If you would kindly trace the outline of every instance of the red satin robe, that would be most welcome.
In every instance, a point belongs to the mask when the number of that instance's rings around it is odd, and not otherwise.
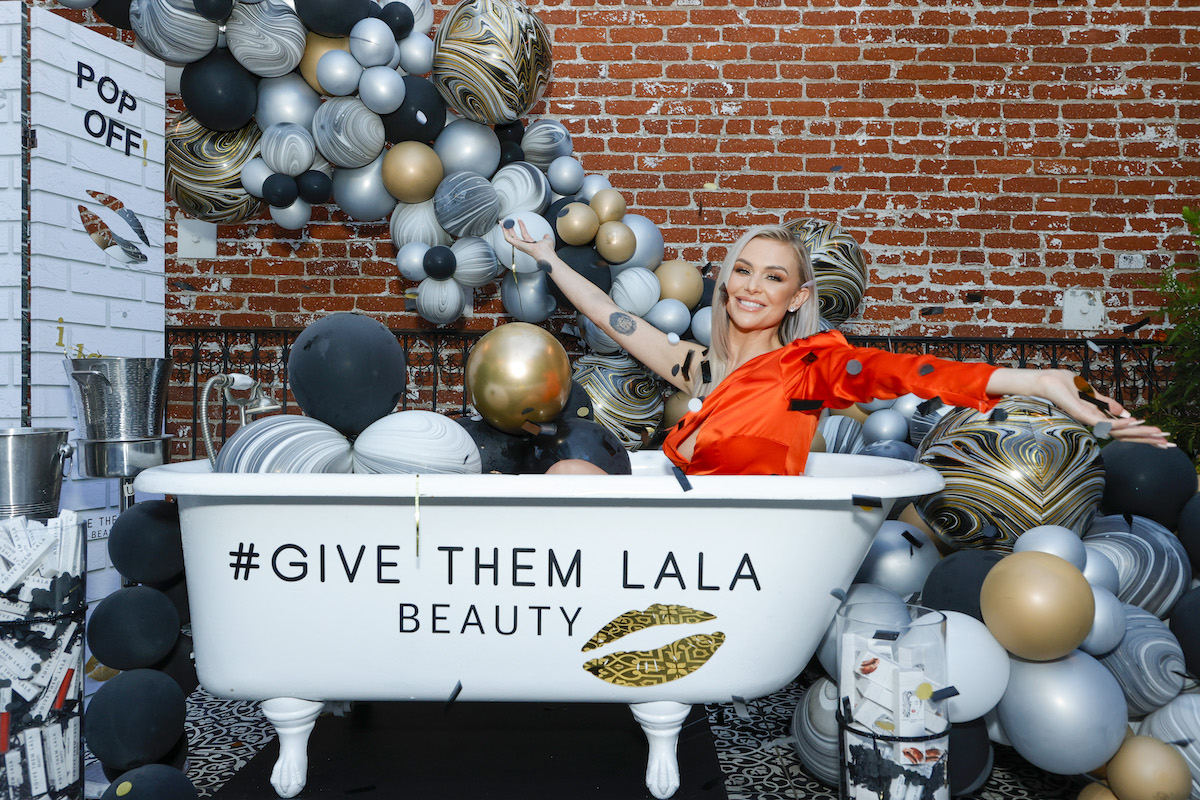
[[[876,349],[852,347],[839,331],[827,331],[799,340],[750,360],[728,376],[704,399],[700,411],[686,413],[662,444],[668,458],[688,474],[802,474],[822,407],[845,408],[856,402],[895,398],[911,392],[925,398],[940,397],[946,404],[990,410],[1000,398],[988,398],[985,388],[996,366],[945,360],[926,355],[894,354]],[[676,448],[698,429],[691,461],[681,456]]]

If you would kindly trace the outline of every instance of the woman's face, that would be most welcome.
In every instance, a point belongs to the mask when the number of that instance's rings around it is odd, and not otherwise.
[[[726,309],[731,324],[744,331],[777,329],[790,309],[797,308],[809,299],[810,289],[801,285],[800,268],[793,248],[786,243],[766,238],[756,238],[747,243],[734,265],[726,285],[727,297]]]

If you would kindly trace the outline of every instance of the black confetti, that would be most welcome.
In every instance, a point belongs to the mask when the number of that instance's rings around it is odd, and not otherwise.
[[[671,373],[673,377],[678,375],[680,370],[680,365],[677,364],[672,366]]]
[[[938,315],[944,313],[945,311],[944,307],[938,306],[922,308],[919,312],[921,316],[929,316]]]
[[[1123,327],[1123,331],[1126,333],[1132,333],[1149,324],[1151,321],[1149,317],[1145,317],[1135,322]]]
[[[711,369],[709,361],[705,360],[701,362],[701,368],[702,382],[707,384],[711,382]]]
[[[877,497],[854,495],[852,497],[852,502],[855,506],[871,508],[882,508],[883,504],[881,499]]]
[[[689,350],[682,364],[682,373],[684,380],[689,381],[691,380],[690,371],[692,361],[695,354],[695,350]]]
[[[902,533],[902,538],[906,539],[912,546],[919,548],[924,547],[924,542],[921,541],[911,533],[907,531]]]
[[[818,360],[818,356],[814,353],[810,351],[802,360],[806,363],[811,364]]]
[[[790,411],[807,411],[819,409],[823,407],[823,401],[816,400],[790,399],[788,409]]]
[[[451,694],[448,698],[445,704],[445,710],[448,711],[450,707],[456,700],[463,690],[463,686],[461,681],[458,681]]]
[[[676,479],[684,492],[689,491],[693,488],[692,487],[685,473],[677,466],[673,466],[672,471]]]
[[[939,396],[927,400],[918,405],[917,408],[918,413],[924,415],[935,411],[945,405]]]
[[[1008,413],[1002,408],[997,407],[993,409],[988,418],[988,422],[998,423],[1005,422],[1008,418]]]
[[[878,640],[896,641],[900,635],[898,631],[886,630],[881,629],[876,631],[871,638]]]
[[[932,692],[930,699],[934,701],[943,701],[959,695],[961,693],[953,686],[948,686]]]
[[[974,292],[968,292],[965,296],[966,301],[975,303],[982,302],[984,297],[982,293]]]
[[[857,375],[861,373],[863,368],[861,363],[856,360],[852,360],[846,364],[846,371],[851,375]]]
[[[928,364],[924,364],[919,367],[918,372],[919,375],[924,376],[931,374],[935,369],[932,365]]]

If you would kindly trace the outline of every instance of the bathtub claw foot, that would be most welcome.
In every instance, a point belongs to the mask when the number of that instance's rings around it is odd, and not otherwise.
[[[324,703],[292,698],[274,698],[262,702],[261,708],[266,718],[276,730],[280,749],[279,756],[272,770],[271,783],[280,798],[294,798],[306,786],[308,764],[307,751],[308,739],[317,718],[325,707]]]
[[[684,721],[690,712],[692,706],[672,701],[655,701],[630,705],[635,718],[646,735],[649,746],[646,776],[646,785],[651,794],[659,800],[666,800],[678,790],[680,783],[677,755],[678,738]]]

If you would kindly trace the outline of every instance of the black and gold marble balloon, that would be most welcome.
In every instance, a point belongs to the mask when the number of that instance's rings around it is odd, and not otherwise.
[[[834,223],[815,219],[803,219],[785,223],[785,227],[803,240],[810,254],[817,284],[820,315],[835,328],[854,315],[864,296],[868,274],[862,250],[854,237]]]
[[[995,406],[1001,413],[984,413],[962,407],[949,412],[925,438],[916,460],[937,470],[947,482],[943,490],[920,498],[915,505],[926,522],[945,540],[961,547],[1010,551],[1017,538],[1028,529],[1042,525],[1060,525],[1081,534],[1091,523],[1104,491],[1104,471],[1098,445],[1090,430],[1041,399],[1011,396]]]
[[[241,181],[241,171],[244,165],[259,154],[261,131],[253,122],[237,130],[226,132],[213,131],[200,125],[190,113],[185,111],[168,126],[165,153],[167,190],[184,213],[201,220],[217,223],[235,223],[254,217],[261,211],[260,201],[244,190]]]
[[[627,449],[636,450],[643,446],[659,425],[664,412],[665,402],[657,382],[642,365],[625,353],[610,355],[585,355],[575,361],[573,379],[581,385],[592,401],[596,420],[613,432]]]
[[[541,20],[522,3],[511,0],[463,0],[443,19],[434,40],[432,81],[446,102],[463,117],[486,124],[508,124],[522,117],[541,96],[551,76],[551,39]]]

